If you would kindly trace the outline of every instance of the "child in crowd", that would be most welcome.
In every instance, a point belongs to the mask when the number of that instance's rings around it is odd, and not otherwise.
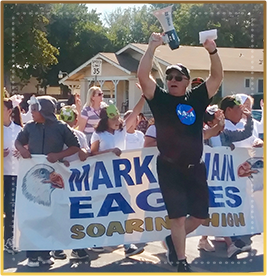
[[[18,105],[15,107],[13,104],[11,99],[4,98],[3,112],[4,134],[4,211],[5,215],[4,222],[4,250],[11,254],[18,252],[13,248],[13,224],[14,210],[17,181],[18,168],[19,164],[18,159],[19,156],[14,144],[16,138],[18,134],[22,128],[22,123],[20,113],[20,109]]]
[[[137,116],[143,107],[145,100],[142,96],[141,98],[134,108],[132,112],[126,117],[125,121],[121,120],[120,114],[116,106],[113,104],[103,108],[100,113],[100,120],[95,130],[92,135],[91,140],[91,151],[93,155],[110,152],[112,152],[118,156],[121,156],[121,151],[126,149],[126,132],[134,126],[132,125],[136,126],[136,120]],[[136,247],[133,243],[128,245],[124,245],[126,257],[141,253],[145,249]]]
[[[224,118],[223,114],[219,109],[217,105],[208,106],[204,115],[204,121],[210,129],[215,129],[215,134],[217,128],[218,132],[214,135],[208,139],[205,140],[205,143],[213,147],[218,146],[231,146],[233,142],[244,140],[252,135],[253,127],[253,123],[250,111],[243,106],[240,107],[243,113],[247,118],[244,130],[230,130],[224,128]]]
[[[138,130],[136,130],[136,128],[138,121],[137,117],[136,116],[136,120],[132,125],[127,131],[126,136],[126,150],[136,149],[140,149],[143,148],[144,144],[144,135],[142,131]],[[132,110],[128,110],[124,115],[124,120],[126,120],[129,115],[132,114],[133,111]]]
[[[80,146],[77,137],[67,124],[57,120],[55,113],[56,105],[56,99],[49,96],[42,96],[38,97],[32,96],[29,102],[33,120],[29,122],[24,126],[23,130],[19,133],[15,142],[15,146],[23,158],[31,158],[31,154],[42,154],[47,155],[47,160],[52,163],[56,162],[79,151]],[[50,257],[50,251],[27,251],[26,253],[28,260],[27,266],[31,267],[38,267],[42,264],[52,265],[54,263]],[[68,146],[68,148],[64,150],[63,148],[64,144]]]
[[[84,133],[74,128],[77,126],[79,113],[78,112],[75,105],[74,104],[70,106],[69,105],[62,107],[60,111],[60,119],[66,123],[68,124],[68,125],[73,131],[78,138],[80,146],[80,148],[78,152],[70,156],[65,157],[63,160],[64,163],[67,167],[71,164],[69,163],[78,160],[84,161],[91,155],[90,153],[90,149],[88,145],[86,137]],[[71,256],[77,259],[82,259],[89,258],[89,256],[85,249],[73,249],[71,253]],[[64,259],[67,257],[63,250],[55,250],[57,251],[52,251],[51,254],[54,259]],[[66,149],[67,147],[65,144],[63,149]]]

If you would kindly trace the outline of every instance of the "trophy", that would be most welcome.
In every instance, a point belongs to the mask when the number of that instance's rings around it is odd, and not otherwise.
[[[164,42],[169,44],[170,48],[173,50],[179,48],[180,40],[175,29],[174,28],[172,20],[172,14],[171,16],[172,6],[174,5],[172,5],[162,9],[154,11],[153,14],[159,21],[164,31],[165,35],[163,36],[163,40]]]

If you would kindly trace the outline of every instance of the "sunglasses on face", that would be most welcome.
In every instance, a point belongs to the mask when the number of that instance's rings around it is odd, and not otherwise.
[[[173,76],[172,74],[168,74],[166,77],[166,80],[169,81],[171,81],[174,77],[176,81],[180,82],[184,79],[188,80],[187,79],[187,78],[182,77],[184,76],[178,75]]]
[[[102,96],[104,94],[101,92],[94,94],[94,96]]]

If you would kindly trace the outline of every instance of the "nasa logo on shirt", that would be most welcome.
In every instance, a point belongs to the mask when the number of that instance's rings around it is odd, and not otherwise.
[[[191,125],[195,122],[196,118],[196,115],[194,110],[192,106],[185,104],[178,104],[176,108],[176,111],[177,115],[181,122],[182,123],[186,125]]]

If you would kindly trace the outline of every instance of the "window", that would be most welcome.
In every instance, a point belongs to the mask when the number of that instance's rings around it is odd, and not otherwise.
[[[258,79],[258,91],[256,92],[260,93],[263,93],[263,79]]]
[[[250,80],[251,79],[247,78],[245,80],[245,88],[249,88],[250,86]]]
[[[213,96],[212,100],[211,105],[216,104],[217,104],[221,101],[222,97],[222,83],[218,90],[216,94]]]

